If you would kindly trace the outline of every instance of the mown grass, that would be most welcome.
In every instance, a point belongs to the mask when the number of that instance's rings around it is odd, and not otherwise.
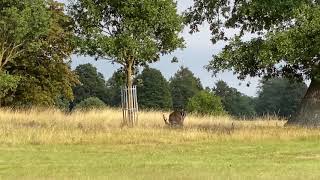
[[[21,179],[113,179],[303,179],[320,179],[320,130],[316,129],[290,128],[283,127],[285,122],[274,119],[258,119],[254,121],[236,121],[229,117],[204,117],[188,116],[184,129],[171,129],[164,126],[161,112],[142,112],[139,116],[139,125],[134,128],[120,128],[121,118],[121,112],[115,109],[108,109],[101,111],[79,112],[67,115],[55,110],[36,110],[22,111],[0,110],[0,179]]]

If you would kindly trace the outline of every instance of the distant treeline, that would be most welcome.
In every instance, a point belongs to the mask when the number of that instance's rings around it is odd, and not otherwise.
[[[203,88],[199,78],[195,77],[193,73],[186,67],[182,67],[167,81],[159,70],[147,67],[140,73],[136,72],[136,77],[134,81],[138,88],[138,100],[140,108],[145,109],[165,110],[178,109],[184,109],[190,112],[201,114],[227,114],[238,117],[250,117],[268,115],[274,115],[284,117],[289,117],[296,111],[297,107],[305,93],[307,88],[307,84],[301,83],[293,82],[283,78],[274,78],[268,79],[264,78],[261,80],[257,97],[252,97],[242,94],[236,89],[231,87],[225,82],[221,80],[216,82],[214,88]],[[90,64],[79,65],[74,71],[78,76],[81,83],[73,88],[74,100],[71,102],[65,101],[65,104],[59,103],[61,107],[71,110],[80,106],[78,104],[83,104],[89,100],[92,102],[86,106],[100,106],[102,101],[106,105],[113,107],[119,107],[121,102],[120,92],[121,86],[125,85],[125,75],[120,70],[115,72],[110,79],[106,81],[101,73],[97,72],[96,68]]]

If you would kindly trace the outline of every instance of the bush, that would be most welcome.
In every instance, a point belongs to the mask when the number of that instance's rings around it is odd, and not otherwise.
[[[61,96],[57,98],[54,103],[55,103],[55,106],[54,107],[62,111],[70,111],[70,101],[66,98],[62,96]]]
[[[195,113],[201,115],[219,115],[224,113],[223,107],[220,97],[219,97],[208,91],[200,91],[193,97],[189,99],[187,106],[187,110],[190,112]]]
[[[105,107],[106,106],[104,102],[98,98],[96,97],[92,97],[88,98],[82,101],[76,105],[75,109],[78,110],[86,110],[97,109],[101,109]]]

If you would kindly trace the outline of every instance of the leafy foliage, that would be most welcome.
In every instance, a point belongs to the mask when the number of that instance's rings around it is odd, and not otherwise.
[[[75,97],[74,102],[76,104],[87,98],[92,97],[96,97],[100,99],[105,103],[108,103],[109,94],[108,93],[106,83],[104,77],[101,73],[97,72],[97,68],[93,66],[90,64],[84,64],[76,67],[75,71],[79,78],[80,84],[73,88],[73,92]]]
[[[231,38],[229,43],[220,54],[214,56],[214,58],[206,68],[215,74],[221,71],[228,70],[233,70],[235,74],[238,74],[238,78],[244,80],[247,76],[271,77],[283,77],[301,81],[305,79],[311,79],[310,87],[297,110],[297,114],[289,120],[288,124],[308,126],[320,126],[320,117],[318,116],[320,107],[320,100],[319,96],[320,86],[320,58],[319,54],[320,44],[320,1],[308,0],[273,0],[269,1],[261,0],[244,1],[224,0],[195,0],[195,5],[187,13],[187,22],[191,24],[192,31],[196,31],[198,26],[205,21],[210,22],[214,43],[221,39],[228,40],[225,35],[224,31],[233,28],[239,28],[241,33]],[[245,33],[254,33],[259,36],[247,41],[242,38]],[[219,15],[224,16],[221,19]]]
[[[288,117],[294,114],[297,110],[298,106],[301,101],[307,90],[307,85],[304,83],[291,82],[287,79],[281,78],[275,78],[268,80],[262,80],[260,86],[259,95],[256,101],[256,110],[259,115],[263,115],[272,114],[284,117]]]
[[[201,91],[196,94],[196,95],[189,99],[189,100],[187,104],[187,109],[190,113],[191,112],[201,115],[216,115],[223,114],[224,112],[220,97],[219,97],[215,95],[211,92],[207,91]]]
[[[219,81],[214,85],[216,86],[213,90],[214,94],[220,97],[221,98],[224,109],[226,111],[231,115],[239,117],[251,117],[255,115],[255,106],[254,99],[243,94],[237,91],[237,89],[229,87],[224,81]]]
[[[215,43],[220,40],[228,40],[228,36],[226,36],[226,30],[236,28],[240,29],[240,36],[247,32],[251,33],[264,34],[264,32],[275,28],[283,29],[290,26],[292,18],[295,13],[295,10],[306,4],[312,5],[313,4],[319,4],[319,1],[307,0],[284,0],[280,1],[276,0],[267,1],[263,0],[254,0],[250,1],[242,0],[239,1],[235,0],[194,0],[194,5],[185,12],[186,19],[186,23],[190,25],[191,32],[195,32],[199,31],[199,27],[202,23],[207,22],[210,24],[210,29],[213,35],[212,40]]]
[[[200,91],[204,89],[203,88],[201,84],[200,79],[195,77],[193,73],[187,68],[183,67],[181,67],[170,80],[170,87],[172,96],[173,104],[173,108],[178,109],[182,109],[186,108],[188,100]]]
[[[245,79],[246,76],[281,76],[293,79],[301,80],[305,78],[311,79],[318,76],[319,52],[318,50],[320,46],[319,41],[320,34],[318,30],[320,26],[320,10],[319,1],[303,0],[265,1],[262,0],[248,1],[235,1],[233,6],[230,0],[224,1],[197,0],[194,7],[187,13],[189,22],[194,29],[206,19],[211,22],[212,29],[212,33],[216,35],[222,32],[227,28],[241,28],[241,33],[237,36],[232,38],[230,44],[226,46],[221,54],[214,56],[214,60],[210,62],[207,68],[215,73],[228,69],[238,74],[240,79]],[[260,36],[249,41],[245,41],[240,37],[246,32],[258,33]],[[223,22],[215,17],[216,13],[225,13],[224,17],[227,20]],[[217,10],[221,9],[221,11],[209,11],[214,9]],[[223,32],[221,37],[225,37]],[[220,38],[213,38],[217,40]]]
[[[98,98],[96,97],[90,97],[86,99],[77,104],[75,108],[77,110],[88,110],[97,109],[101,109],[105,107],[106,107],[105,103]]]
[[[54,107],[62,111],[69,112],[72,110],[71,104],[72,105],[68,99],[62,96],[61,96],[57,98],[54,103]]]
[[[18,83],[20,79],[19,77],[11,75],[8,74],[0,71],[0,105],[1,107],[1,102],[2,98],[6,96],[10,91],[15,91],[18,85]]]
[[[138,86],[138,100],[140,108],[159,109],[168,109],[172,108],[172,101],[171,94],[168,82],[167,81],[162,75],[160,71],[155,69],[149,68],[145,68],[142,72],[137,78],[137,80],[141,80],[142,81],[142,85]]]
[[[21,53],[25,51],[28,46],[33,45],[34,40],[46,35],[50,27],[50,14],[47,9],[47,1],[43,0],[2,0],[0,3],[0,69],[1,70],[4,68],[6,64],[18,57]],[[53,3],[51,0],[49,3]]]
[[[79,47],[78,52],[82,54],[86,54],[100,58],[109,59],[113,62],[118,63],[122,65],[127,74],[127,86],[131,86],[131,78],[133,69],[137,66],[160,60],[160,55],[172,53],[175,49],[183,47],[183,39],[177,34],[183,29],[182,21],[182,17],[177,14],[176,4],[171,0],[126,0],[122,1],[114,0],[101,1],[98,3],[93,0],[78,0],[70,6],[70,13],[77,25],[75,29],[77,36],[77,40]]]
[[[108,101],[108,105],[112,106],[116,106],[117,107],[121,105],[121,96],[120,91],[121,93],[121,87],[123,87],[125,85],[126,77],[122,70],[120,69],[117,71],[115,71],[111,78],[107,81],[107,87],[109,96]]]
[[[16,76],[20,76],[20,80],[18,86],[15,91],[6,96],[15,98],[6,98],[4,102],[7,106],[11,105],[18,106],[27,106],[34,105],[49,106],[54,105],[57,98],[63,96],[69,100],[73,100],[72,88],[78,81],[75,74],[71,71],[68,59],[73,51],[74,47],[72,43],[73,33],[71,19],[65,15],[62,4],[57,3],[49,0],[46,5],[46,9],[44,17],[49,16],[48,22],[49,26],[47,33],[38,38],[33,40],[25,49],[19,56],[14,58],[14,60],[7,63],[5,69],[8,73]],[[40,16],[41,14],[35,14]],[[36,15],[34,18],[37,19]],[[27,22],[32,23],[33,21]]]

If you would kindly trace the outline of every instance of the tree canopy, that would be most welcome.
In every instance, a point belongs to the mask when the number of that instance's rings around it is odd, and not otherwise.
[[[75,71],[79,78],[80,84],[73,88],[74,97],[74,104],[76,104],[90,97],[96,97],[103,101],[104,103],[108,103],[109,95],[107,89],[106,83],[103,75],[97,71],[97,68],[92,65],[88,63],[89,64],[83,64],[76,67]]]
[[[127,0],[123,1],[113,0],[109,0],[97,3],[93,0],[78,0],[70,6],[70,13],[76,23],[75,31],[77,35],[78,51],[81,54],[86,54],[103,59],[108,59],[115,63],[123,65],[125,71],[129,71],[128,79],[131,80],[132,72],[135,66],[144,65],[159,60],[161,55],[172,53],[175,49],[184,47],[182,38],[178,34],[182,31],[183,25],[181,16],[177,14],[176,3],[172,0]]]
[[[318,2],[310,0],[295,0],[273,1],[253,0],[255,1],[236,1],[230,0],[224,1],[196,0],[194,7],[187,13],[187,17],[188,21],[191,25],[193,31],[196,31],[198,26],[205,20],[208,20],[211,26],[214,42],[221,40],[230,40],[230,42],[219,55],[216,55],[207,68],[215,73],[225,70],[232,70],[239,75],[240,80],[248,76],[285,76],[291,78],[305,78],[309,79],[313,77],[317,74],[314,70],[318,63],[317,57],[319,53],[318,50],[319,43],[317,30],[320,24],[319,15],[320,11]],[[231,28],[238,28],[240,33],[234,37],[229,38],[225,35],[225,31]],[[246,33],[255,33],[261,36],[253,38],[249,41],[245,41],[241,38]]]
[[[138,86],[138,98],[139,106],[142,108],[155,109],[171,109],[172,107],[172,99],[170,90],[169,85],[167,81],[163,76],[159,70],[147,67],[143,70],[141,74],[137,76],[138,81],[140,79],[142,84]]]
[[[170,86],[173,104],[173,108],[176,109],[185,109],[187,105],[188,100],[200,91],[204,89],[203,88],[199,78],[196,78],[194,75],[188,68],[184,67],[180,67],[180,68],[170,80]]]
[[[320,10],[319,1],[309,0],[297,0],[267,1],[261,0],[245,1],[223,0],[216,1],[208,0],[195,0],[195,5],[186,12],[187,20],[193,32],[198,30],[198,26],[205,21],[209,22],[213,37],[212,39],[214,43],[221,39],[230,41],[220,54],[214,56],[214,58],[206,68],[215,74],[221,71],[228,70],[234,71],[240,79],[244,79],[249,76],[270,77],[274,77],[279,76],[297,80],[310,79],[311,84],[297,114],[287,123],[311,126],[316,126],[320,125],[320,120],[318,116],[320,109],[320,100],[318,94],[320,87],[319,53],[320,45]],[[239,29],[239,34],[231,38],[226,36],[226,29]],[[245,33],[255,33],[257,37],[247,41],[242,38]]]
[[[225,111],[229,114],[233,116],[240,117],[252,117],[256,114],[255,112],[255,108],[254,99],[245,95],[241,93],[236,89],[228,86],[226,82],[220,80],[220,81],[216,82],[215,86],[213,89],[214,94],[220,97]]]
[[[18,76],[13,76],[6,73],[1,73],[0,71],[0,107],[2,103],[1,102],[2,98],[4,98],[11,90],[11,92],[16,90],[18,83],[20,79]]]
[[[31,45],[33,44],[34,40],[48,33],[50,26],[50,12],[48,14],[47,3],[53,3],[53,1],[37,0],[2,0],[0,3],[0,68],[0,72],[10,60],[11,61],[17,57]]]
[[[265,79],[261,80],[257,99],[256,100],[256,110],[259,115],[276,115],[282,117],[289,117],[292,115],[294,115],[297,110],[298,106],[306,92],[307,86],[305,83],[288,81],[290,80],[283,78],[274,78],[270,79]]]
[[[120,91],[121,93],[121,87],[125,86],[126,76],[124,72],[120,69],[113,73],[112,77],[109,78],[107,82],[107,87],[109,96],[108,98],[108,102],[107,104],[111,106],[118,107],[121,105],[121,96]]]
[[[30,19],[23,21],[23,23],[29,31],[33,31],[28,28],[33,28],[35,25],[34,32],[27,33],[29,35],[34,33],[44,24],[48,25],[47,30],[38,37],[34,36],[30,38],[22,36],[26,38],[21,37],[21,41],[24,45],[28,41],[28,45],[19,46],[19,56],[16,56],[11,60],[6,63],[3,70],[12,75],[19,77],[19,82],[17,87],[14,91],[10,91],[4,98],[2,102],[4,105],[25,106],[35,105],[48,106],[54,105],[59,96],[63,96],[69,100],[73,100],[72,88],[78,81],[75,74],[71,71],[69,58],[74,48],[72,41],[73,35],[72,26],[73,24],[70,18],[64,14],[63,5],[52,1],[42,1],[38,0],[36,1],[8,1],[4,1],[8,4],[3,7],[9,7],[16,10],[9,10],[19,14],[22,11],[26,11],[26,13]],[[14,30],[13,33],[20,37],[19,33]],[[27,4],[31,4],[30,10]],[[43,17],[46,21],[42,22]],[[39,22],[35,20],[40,19]],[[40,5],[39,9],[36,8]]]
[[[40,36],[46,34],[49,28],[49,16],[47,12],[46,5],[45,1],[39,0],[32,1],[30,0],[4,0],[0,2],[0,92],[1,90],[0,100],[10,93],[10,92],[15,91],[18,85],[18,81],[20,80],[19,76],[11,75],[4,70],[7,64],[11,62],[23,52],[25,51],[27,46]],[[38,9],[38,11],[34,11],[34,9]]]
[[[280,0],[282,1],[274,0],[269,1],[261,0],[254,0],[250,1],[246,0],[194,0],[194,4],[185,13],[186,19],[186,23],[190,25],[191,33],[199,31],[199,26],[205,22],[209,23],[212,34],[212,41],[215,43],[220,40],[230,40],[227,35],[226,31],[229,29],[239,29],[239,35],[242,36],[246,33],[251,33],[264,34],[271,31],[277,30],[284,30],[291,27],[294,22],[292,21],[298,9],[305,5],[315,6],[319,4],[319,1],[309,0]]]

